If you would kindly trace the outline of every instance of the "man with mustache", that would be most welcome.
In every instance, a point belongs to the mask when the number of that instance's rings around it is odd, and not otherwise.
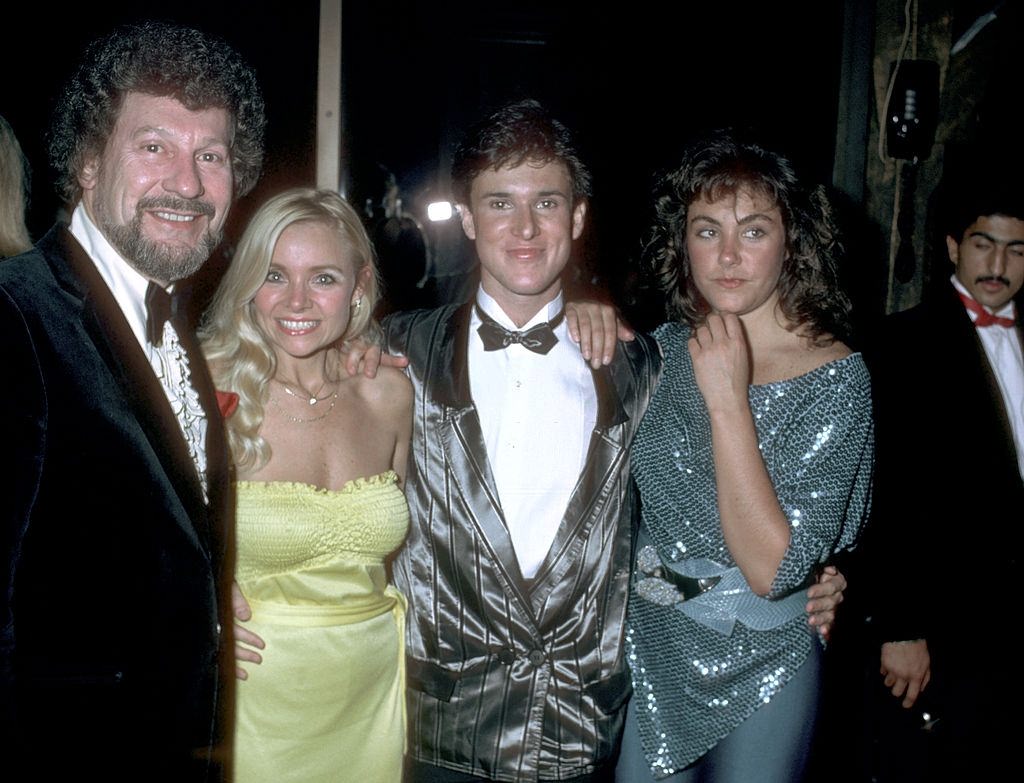
[[[878,780],[996,780],[1017,754],[1010,735],[1017,732],[1013,714],[1022,694],[1016,647],[1003,639],[1006,603],[1019,591],[1024,493],[1024,368],[1019,312],[1024,273],[1024,199],[1017,179],[1000,167],[977,164],[971,177],[947,184],[946,246],[955,273],[939,277],[937,289],[917,307],[888,317],[868,356],[871,361],[876,410],[876,495],[865,548],[874,592],[870,617],[880,647],[880,669],[885,688],[878,714],[882,769]],[[923,599],[909,606],[895,598],[896,582],[923,586]]]
[[[265,121],[263,103],[252,69],[225,42],[199,31],[165,23],[144,23],[116,30],[92,43],[58,102],[49,140],[51,161],[71,211],[70,225],[56,225],[33,249],[0,265],[0,365],[5,369],[0,437],[9,458],[0,477],[0,556],[3,566],[3,594],[0,603],[0,708],[5,780],[69,779],[202,781],[228,777],[224,741],[233,679],[230,609],[232,507],[227,449],[212,384],[176,296],[178,283],[199,269],[217,245],[233,200],[251,190],[260,172]]]

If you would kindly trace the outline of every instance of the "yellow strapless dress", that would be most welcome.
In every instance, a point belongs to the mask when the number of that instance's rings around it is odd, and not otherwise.
[[[253,619],[245,624],[266,641],[262,665],[247,665],[248,680],[238,682],[235,769],[236,783],[334,782],[389,783],[400,782],[404,740],[404,598],[386,582],[385,558],[402,543],[409,523],[408,508],[395,474],[390,471],[376,476],[357,479],[335,492],[293,482],[237,482],[237,582],[252,607]]]

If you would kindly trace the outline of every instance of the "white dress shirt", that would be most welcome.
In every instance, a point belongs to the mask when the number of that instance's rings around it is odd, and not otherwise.
[[[545,355],[537,354],[516,343],[497,351],[485,351],[477,330],[481,321],[474,310],[468,349],[468,362],[471,393],[481,424],[489,461],[508,528],[523,577],[533,579],[548,552],[584,466],[597,415],[597,397],[592,374],[576,344],[569,337],[564,319],[554,330],[559,342]],[[558,316],[563,306],[561,293],[522,327],[516,327],[496,302],[480,288],[477,294],[477,305],[502,326],[512,330],[524,330]]]
[[[1012,430],[1020,474],[1024,479],[1024,358],[1017,328],[991,325],[976,330],[1000,389]],[[995,315],[1015,319],[1015,302],[1011,301],[998,311],[987,309]],[[950,281],[961,294],[971,296],[954,274]],[[978,317],[968,309],[972,323]]]
[[[169,320],[165,325],[162,346],[153,346],[147,339],[147,317],[145,297],[149,281],[123,259],[89,217],[81,202],[73,212],[70,227],[71,233],[84,249],[113,295],[161,384],[185,438],[205,494],[206,490],[206,459],[205,442],[207,422],[205,413],[199,402],[198,395],[191,383],[188,359],[178,340],[178,336]]]

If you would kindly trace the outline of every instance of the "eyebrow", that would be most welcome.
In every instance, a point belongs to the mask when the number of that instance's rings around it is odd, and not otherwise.
[[[769,214],[756,212],[745,216],[737,221],[738,225],[744,225],[759,220],[763,220],[773,223],[778,222]],[[721,222],[714,218],[704,214],[697,214],[688,220],[689,224],[699,221],[705,221],[719,226]]]
[[[986,239],[994,244],[1010,246],[1020,245],[1024,245],[1024,239],[1019,238],[1015,238],[1007,240],[1001,240],[984,231],[976,230],[968,233],[968,238],[979,237]]]
[[[174,133],[166,128],[161,126],[146,125],[136,128],[132,134],[132,138],[135,139],[151,134],[155,134],[163,138],[173,139]],[[202,148],[221,145],[228,149],[231,146],[229,141],[215,136],[210,136],[200,140],[197,148]]]
[[[308,271],[313,272],[318,272],[328,270],[344,272],[341,262],[329,262],[308,267]],[[284,270],[286,266],[280,263],[271,262],[268,268],[268,271],[273,269]]]
[[[555,196],[560,197],[564,199],[568,199],[568,195],[560,190],[548,190],[542,191],[535,194],[530,194],[529,199],[540,198],[549,198]],[[480,194],[480,198],[503,198],[510,199],[514,197],[513,193],[505,191],[492,191]]]

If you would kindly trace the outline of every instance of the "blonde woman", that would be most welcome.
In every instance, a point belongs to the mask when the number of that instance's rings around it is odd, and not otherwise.
[[[237,470],[237,583],[252,613],[237,633],[240,641],[263,640],[262,656],[251,649],[238,657],[260,663],[239,674],[235,756],[236,781],[399,781],[403,746],[403,599],[387,582],[385,560],[405,537],[409,514],[401,488],[411,432],[411,385],[400,371],[385,367],[373,379],[336,372],[331,349],[339,341],[365,334],[379,293],[374,253],[356,212],[334,192],[294,188],[269,200],[253,217],[211,304],[201,335],[217,388],[229,395],[228,435]]]

